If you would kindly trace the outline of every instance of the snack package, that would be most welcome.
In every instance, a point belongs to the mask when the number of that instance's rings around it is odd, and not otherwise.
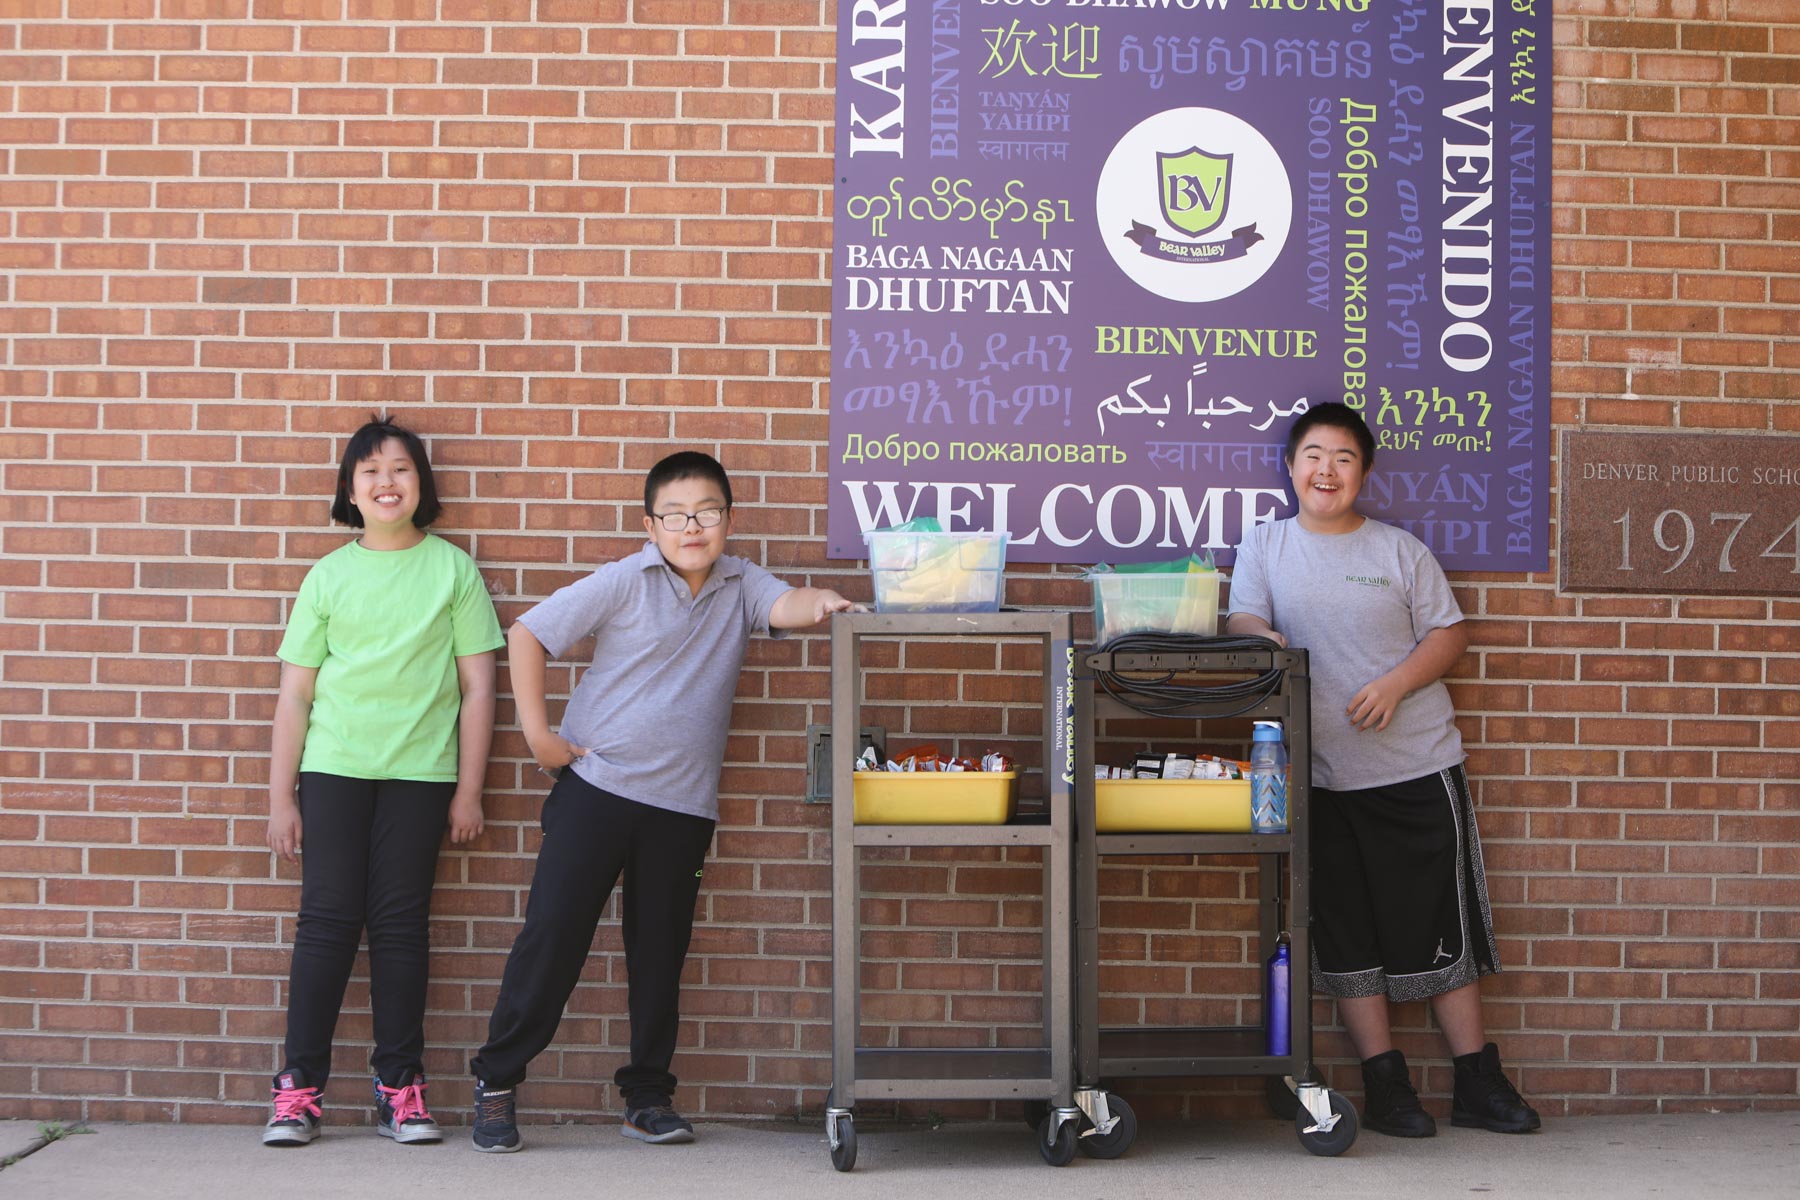
[[[905,752],[897,758],[882,762],[873,747],[866,748],[857,760],[856,771],[884,771],[897,773],[928,772],[954,773],[991,771],[1002,772],[1013,770],[1013,760],[1006,755],[990,751],[979,760],[969,757],[942,757],[936,744],[925,744]]]
[[[936,771],[940,769],[940,760],[938,747],[934,744],[927,744],[915,748],[899,756],[895,761],[900,764],[898,769],[902,771]]]

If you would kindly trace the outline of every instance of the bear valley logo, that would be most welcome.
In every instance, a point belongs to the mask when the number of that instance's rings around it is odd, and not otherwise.
[[[1231,175],[1232,155],[1213,155],[1194,146],[1176,154],[1157,153],[1157,160],[1163,217],[1167,223],[1191,237],[1202,236],[1218,226],[1223,220],[1226,208],[1225,197]]]
[[[1187,301],[1218,300],[1248,287],[1272,265],[1286,241],[1292,217],[1292,196],[1285,168],[1273,147],[1256,129],[1235,115],[1212,109],[1190,108],[1164,111],[1141,122],[1117,142],[1101,171],[1095,212],[1113,260],[1139,285],[1165,298]]]

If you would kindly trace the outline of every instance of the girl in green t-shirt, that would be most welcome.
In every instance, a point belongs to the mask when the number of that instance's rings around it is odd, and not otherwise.
[[[284,1061],[272,1084],[273,1113],[261,1137],[265,1145],[302,1146],[317,1138],[335,1027],[359,942],[367,928],[378,1133],[401,1143],[440,1141],[441,1133],[424,1105],[423,1024],[427,978],[427,918],[437,858],[446,824],[453,843],[467,843],[483,831],[482,786],[495,712],[495,651],[503,642],[491,601],[473,562],[460,550],[424,530],[441,511],[423,444],[408,430],[378,419],[351,436],[340,467],[332,518],[363,533],[316,563],[301,583],[278,654],[283,664],[271,744],[269,847],[286,860],[301,863],[301,897],[292,958]]]

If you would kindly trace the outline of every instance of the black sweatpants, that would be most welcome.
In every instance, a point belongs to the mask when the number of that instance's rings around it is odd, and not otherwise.
[[[509,954],[486,1042],[469,1066],[472,1073],[491,1087],[510,1087],[524,1080],[528,1063],[550,1043],[586,960],[603,908],[623,873],[622,929],[627,968],[631,1037],[629,1062],[615,1073],[615,1083],[628,1106],[668,1102],[678,1081],[669,1069],[675,1050],[679,1017],[679,983],[690,939],[703,865],[715,822],[638,803],[599,789],[566,768],[543,804],[543,834],[523,926]]]
[[[332,1042],[345,990],[365,927],[368,935],[374,1043],[372,1068],[392,1087],[407,1069],[420,1074],[428,971],[428,915],[435,870],[455,783],[359,779],[315,772],[301,772],[298,791],[303,840],[301,901],[291,964],[284,1070],[298,1068],[309,1085],[323,1088],[329,1078]]]

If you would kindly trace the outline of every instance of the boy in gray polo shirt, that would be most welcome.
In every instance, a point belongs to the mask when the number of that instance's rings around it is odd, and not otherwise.
[[[1401,529],[1363,517],[1354,506],[1374,459],[1374,440],[1361,416],[1341,403],[1311,407],[1291,427],[1285,456],[1296,494],[1297,516],[1246,530],[1231,577],[1229,633],[1258,635],[1308,649],[1312,684],[1312,854],[1316,904],[1312,922],[1314,987],[1338,999],[1339,1012],[1363,1065],[1365,1127],[1397,1137],[1431,1137],[1436,1124],[1421,1106],[1404,1057],[1391,1041],[1388,1002],[1428,999],[1454,1061],[1453,1124],[1516,1134],[1536,1130],[1541,1120],[1501,1071],[1498,1049],[1484,1034],[1477,979],[1499,969],[1480,846],[1451,699],[1441,678],[1468,646],[1462,612],[1427,546]]]
[[[561,774],[544,803],[540,847],[524,923],[509,955],[486,1042],[470,1064],[477,1079],[474,1149],[506,1153],[520,1148],[514,1092],[530,1061],[549,1044],[579,977],[607,898],[623,873],[622,929],[629,983],[630,1061],[614,1075],[626,1107],[623,1134],[651,1144],[692,1141],[693,1129],[671,1106],[680,983],[704,861],[718,814],[717,793],[734,694],[750,634],[813,626],[851,603],[832,590],[790,587],[753,563],[723,553],[731,516],[731,488],[723,467],[708,454],[684,452],[665,457],[646,476],[644,526],[651,539],[637,554],[603,566],[527,611],[508,632],[509,667],[520,723],[538,765]],[[546,663],[591,635],[596,638],[593,659],[568,702],[560,732],[549,728],[544,682]]]

